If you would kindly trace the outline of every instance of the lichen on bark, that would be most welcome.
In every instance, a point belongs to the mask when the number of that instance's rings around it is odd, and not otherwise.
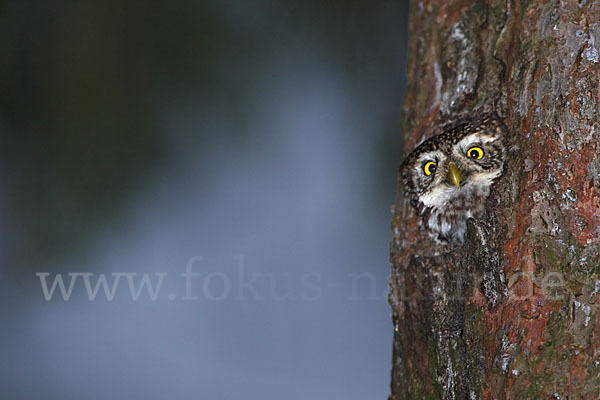
[[[408,86],[403,113],[406,152],[439,131],[439,126],[482,112],[495,111],[510,129],[510,150],[503,177],[494,187],[482,218],[470,221],[464,245],[444,245],[432,241],[419,228],[417,218],[404,199],[400,185],[392,223],[390,301],[394,318],[394,350],[391,399],[477,399],[546,398],[595,399],[600,395],[600,180],[600,108],[599,64],[600,32],[600,2],[588,0],[573,1],[417,0],[411,2]]]

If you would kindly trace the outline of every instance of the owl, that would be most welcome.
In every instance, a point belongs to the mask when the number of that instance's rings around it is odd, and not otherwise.
[[[506,127],[497,116],[486,116],[476,120],[464,121],[423,142],[404,161],[400,170],[400,177],[404,184],[405,195],[422,219],[423,227],[436,239],[443,242],[463,242],[468,219],[479,217],[483,211],[485,200],[489,195],[492,184],[502,175],[506,154]]]

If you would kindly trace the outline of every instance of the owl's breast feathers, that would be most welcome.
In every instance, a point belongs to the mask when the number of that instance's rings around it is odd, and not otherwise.
[[[422,203],[417,207],[422,217],[422,221],[425,226],[436,239],[447,242],[463,242],[468,219],[480,217],[484,209],[485,200],[489,194],[489,187],[483,187],[475,185],[471,185],[452,190],[454,193],[447,195],[443,203],[437,204],[433,206],[427,206]]]

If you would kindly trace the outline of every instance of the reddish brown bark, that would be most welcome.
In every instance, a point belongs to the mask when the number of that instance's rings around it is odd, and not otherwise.
[[[486,216],[469,224],[465,245],[443,245],[435,243],[419,230],[418,220],[399,191],[392,226],[390,302],[393,308],[395,333],[391,399],[596,399],[600,394],[600,176],[599,146],[600,142],[600,61],[600,1],[566,1],[416,0],[411,3],[409,85],[404,108],[405,147],[408,153],[420,141],[436,133],[436,126],[490,110],[497,112],[510,130],[510,150],[505,172],[488,199]]]

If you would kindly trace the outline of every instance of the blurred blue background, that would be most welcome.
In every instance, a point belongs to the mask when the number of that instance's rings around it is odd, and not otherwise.
[[[137,1],[36,1],[3,2],[0,13],[1,84],[0,255],[0,399],[385,399],[389,391],[393,331],[387,294],[389,226],[401,151],[399,116],[405,85],[407,6],[403,1],[331,1],[297,0],[141,2]],[[103,275],[115,292],[111,301],[102,288],[91,298],[84,279],[94,288]],[[42,280],[51,288],[58,275],[72,292],[64,298],[59,286],[44,294]],[[141,285],[145,274],[151,287]]]

